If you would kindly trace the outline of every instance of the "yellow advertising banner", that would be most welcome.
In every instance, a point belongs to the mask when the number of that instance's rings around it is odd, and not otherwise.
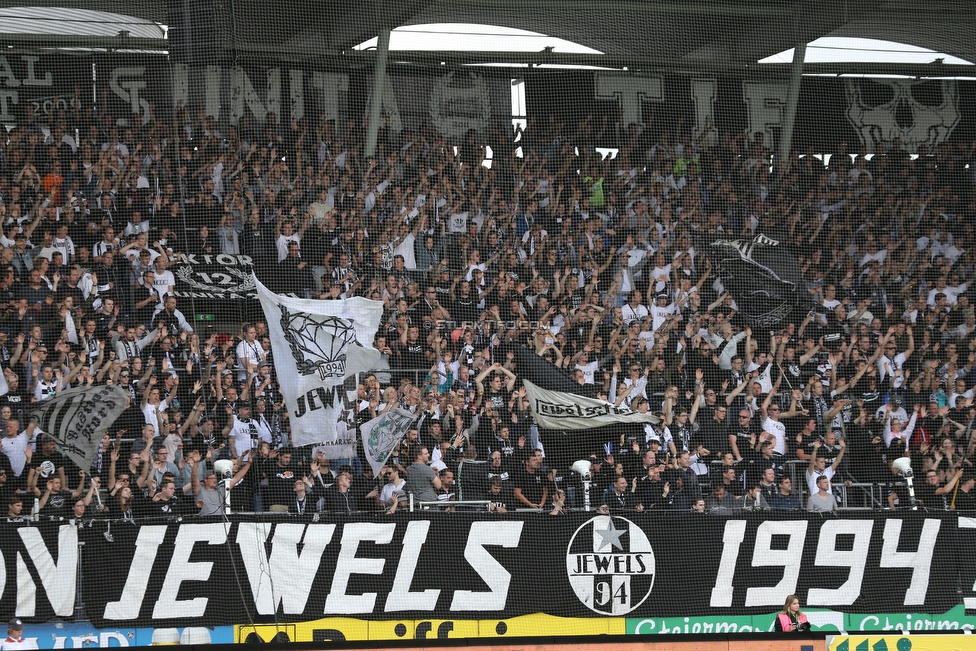
[[[626,635],[626,620],[622,618],[566,618],[542,614],[531,614],[505,619],[477,620],[414,620],[410,619],[373,621],[348,618],[325,618],[308,622],[281,624],[240,625],[235,627],[235,642],[332,642],[355,641],[391,641],[437,639],[513,638],[542,636]]]

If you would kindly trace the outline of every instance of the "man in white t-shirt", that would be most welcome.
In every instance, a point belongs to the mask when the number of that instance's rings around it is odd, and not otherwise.
[[[301,240],[308,222],[307,217],[305,223],[296,234],[294,230],[294,224],[290,221],[286,221],[280,225],[280,229],[279,234],[276,240],[276,245],[278,256],[278,263],[288,257],[288,247],[291,242],[300,245]]]
[[[414,227],[406,223],[400,223],[398,227],[398,234],[394,244],[394,256],[399,255],[403,256],[405,269],[417,269],[415,254],[415,242],[421,225],[424,221],[423,217],[414,215]]]
[[[599,367],[598,360],[589,361],[592,348],[592,345],[588,344],[574,357],[575,368],[583,372],[584,384],[595,384],[595,374]]]
[[[814,447],[806,473],[806,479],[808,486],[809,494],[812,495],[818,491],[817,482],[819,477],[823,476],[827,478],[828,482],[827,491],[831,492],[832,486],[830,483],[838,468],[846,451],[846,444],[844,439],[837,439],[840,450],[831,466],[827,466],[825,458],[819,456],[818,453],[823,444],[819,439],[814,442]]]
[[[252,325],[247,325],[244,330],[242,341],[236,346],[236,354],[241,367],[238,377],[239,381],[244,381],[249,373],[256,373],[258,365],[265,360],[266,356],[262,346],[256,340],[256,328]]]
[[[402,503],[405,504],[407,500],[405,489],[406,480],[400,478],[399,471],[396,466],[387,466],[381,469],[381,477],[389,482],[382,487],[379,498],[381,504],[388,513],[394,512]]]
[[[128,259],[130,263],[135,264],[139,261],[142,251],[148,251],[149,257],[149,264],[153,264],[160,254],[149,247],[148,242],[148,235],[145,231],[137,234],[135,239],[120,250]]]
[[[20,477],[26,467],[28,458],[27,451],[36,426],[32,421],[22,433],[19,429],[18,419],[12,418],[5,422],[5,436],[1,441],[3,453],[7,456],[16,477]]]
[[[624,323],[628,326],[631,322],[638,321],[643,321],[649,314],[648,308],[642,304],[642,296],[639,290],[635,290],[630,293],[628,302],[621,308]]]
[[[888,334],[883,343],[883,354],[877,359],[878,377],[878,385],[881,386],[889,376],[893,376],[892,387],[896,389],[900,388],[904,385],[905,379],[903,369],[904,364],[914,351],[914,341],[911,326],[906,326],[906,332],[908,339],[908,346],[904,352],[898,352],[894,335],[894,327],[890,328]]]
[[[253,440],[257,439],[257,429],[251,418],[251,406],[249,402],[243,401],[238,404],[238,413],[232,416],[224,429],[223,434],[227,440],[233,456],[238,458],[251,449]]]
[[[163,300],[166,295],[173,295],[175,291],[175,277],[172,271],[167,270],[169,261],[167,256],[160,255],[155,261],[154,289],[158,294],[160,298],[160,304],[162,304]]]
[[[650,308],[649,312],[653,320],[652,329],[655,332],[663,326],[667,319],[676,312],[676,306],[672,303],[668,304],[669,298],[668,293],[659,293],[656,298],[656,304]]]
[[[772,403],[772,396],[775,395],[771,392],[762,404],[761,409],[763,418],[762,429],[772,435],[774,440],[773,449],[774,453],[781,455],[787,454],[786,437],[787,435],[785,425],[779,421],[781,410],[779,403]]]
[[[907,423],[909,419],[909,415],[903,405],[904,400],[902,396],[897,394],[893,394],[890,399],[890,403],[892,406],[890,410],[890,415],[892,420],[897,420],[901,423]],[[875,413],[875,419],[881,423],[889,412],[887,404],[879,406]]]
[[[65,265],[69,265],[74,264],[75,258],[75,246],[72,240],[68,235],[68,225],[63,223],[58,226],[54,239],[51,245],[53,249],[60,251]]]

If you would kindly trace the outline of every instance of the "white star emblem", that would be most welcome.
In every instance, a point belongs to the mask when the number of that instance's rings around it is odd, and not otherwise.
[[[623,549],[619,539],[626,530],[617,530],[614,526],[611,518],[608,522],[608,528],[604,530],[597,530],[594,532],[601,536],[602,541],[598,546],[597,552],[601,550],[609,544],[614,547],[622,551]]]

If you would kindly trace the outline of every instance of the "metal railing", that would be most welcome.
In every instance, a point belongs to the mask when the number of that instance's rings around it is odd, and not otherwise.
[[[409,493],[409,511],[413,512],[417,510],[440,509],[455,508],[453,507],[462,506],[482,508],[486,511],[490,508],[491,500],[459,500],[455,501],[449,500],[423,501],[415,501],[413,493]]]

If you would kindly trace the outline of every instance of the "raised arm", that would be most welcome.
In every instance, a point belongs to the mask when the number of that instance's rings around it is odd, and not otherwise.
[[[832,470],[835,472],[837,471],[841,463],[846,451],[846,443],[843,438],[839,438],[838,443],[841,448],[837,456],[831,466]]]

